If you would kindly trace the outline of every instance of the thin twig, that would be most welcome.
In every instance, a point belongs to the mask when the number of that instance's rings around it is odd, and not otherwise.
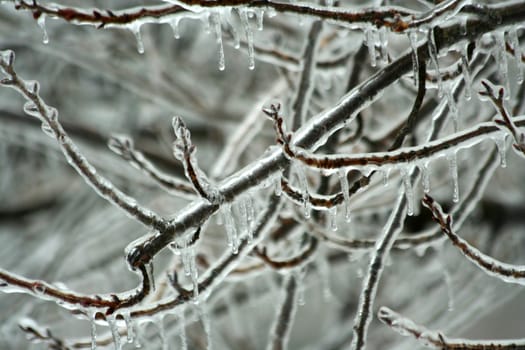
[[[399,314],[386,307],[380,307],[378,314],[378,318],[384,323],[403,336],[411,336],[422,343],[425,347],[450,350],[525,350],[525,339],[505,340],[477,340],[455,339],[449,338],[439,331],[430,330]]]

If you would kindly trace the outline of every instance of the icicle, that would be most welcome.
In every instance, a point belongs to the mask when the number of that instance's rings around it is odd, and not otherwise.
[[[97,348],[97,335],[96,320],[96,316],[97,312],[95,310],[92,315],[90,319],[91,327],[90,331],[91,339],[91,350],[96,350]]]
[[[422,185],[424,193],[429,193],[430,191],[430,173],[429,164],[430,163],[426,162],[422,165],[421,169],[422,175]]]
[[[222,71],[225,69],[225,60],[223,43],[222,39],[222,35],[221,20],[220,13],[217,12],[212,15],[212,19],[214,26],[216,38],[216,40],[219,50],[219,70]]]
[[[309,218],[311,213],[311,206],[309,192],[308,187],[308,183],[304,168],[300,165],[296,164],[295,167],[295,171],[299,181],[299,183],[301,194],[303,198],[304,214],[305,218]]]
[[[391,170],[392,169],[388,168],[382,171],[383,177],[382,182],[384,187],[387,187],[388,185],[389,174]]]
[[[455,100],[454,99],[452,92],[453,92],[453,84],[448,82],[444,88],[448,106],[449,108],[449,113],[452,117],[454,132],[458,132],[458,117],[459,119],[458,112],[458,108]]]
[[[169,346],[169,344],[166,338],[166,332],[164,324],[163,317],[161,316],[156,324],[158,324],[157,325],[159,329],[159,336],[161,344],[161,349],[164,350],[168,350]]]
[[[428,40],[429,54],[432,61],[436,69],[437,80],[438,90],[438,97],[442,98],[443,92],[442,80],[439,66],[438,55],[438,51],[435,40],[434,31],[431,27],[428,32]]]
[[[50,123],[44,122],[42,122],[41,126],[41,130],[48,136],[52,138],[55,138],[55,135],[53,130],[49,124]]]
[[[194,249],[191,249],[191,250],[190,270],[193,289],[193,302],[197,305],[199,301],[198,298],[199,294],[198,277],[198,270],[196,264],[195,254]]]
[[[232,17],[231,13],[232,9],[228,8],[224,10],[223,14],[224,20],[228,23],[232,37],[233,42],[234,44],[233,45],[235,49],[239,49],[240,47],[240,39],[238,31],[235,25],[235,23],[232,19]]]
[[[235,221],[232,214],[231,209],[231,204],[225,204],[223,209],[224,221],[225,226],[227,235],[227,243],[231,250],[233,254],[236,254],[238,250],[237,239],[237,231],[235,225]]]
[[[408,35],[410,43],[411,49],[412,49],[413,77],[414,85],[418,87],[419,81],[419,58],[417,52],[417,45],[418,35],[416,31],[411,31]]]
[[[49,39],[47,31],[45,27],[46,15],[44,14],[40,14],[39,18],[38,16],[37,22],[38,26],[42,29],[43,33],[43,38],[42,40],[43,44],[47,44],[49,43]]]
[[[277,196],[281,196],[282,192],[282,188],[281,184],[282,178],[282,174],[279,172],[278,176],[276,177],[275,184],[275,195]]]
[[[493,54],[494,55],[502,83],[505,87],[505,95],[504,97],[506,100],[510,98],[510,85],[508,73],[509,68],[506,53],[506,45],[505,40],[504,33],[495,33],[494,38],[496,42],[495,51]]]
[[[444,265],[442,268],[444,281],[447,289],[448,301],[448,311],[453,311],[454,309],[454,296],[452,288],[452,283],[450,274]]]
[[[206,34],[210,34],[212,25],[211,23],[213,15],[212,17],[209,12],[205,12],[204,14],[203,12],[201,19],[203,23],[204,27],[204,31]]]
[[[466,56],[463,55],[461,58],[461,65],[462,73],[465,85],[465,98],[468,102],[471,98],[472,94],[472,79],[470,73],[469,67],[468,66],[468,62]]]
[[[328,303],[332,299],[333,295],[331,290],[330,281],[330,265],[325,256],[319,255],[317,263],[317,268],[322,287],[323,300]]]
[[[517,69],[517,74],[516,78],[518,84],[522,84],[524,79],[523,66],[522,59],[522,51],[520,46],[519,39],[517,34],[518,28],[513,26],[508,33],[511,45],[514,50],[514,58]]]
[[[345,220],[348,222],[352,221],[351,220],[350,199],[349,186],[347,176],[347,171],[343,169],[340,169],[338,173],[340,179],[340,183],[341,189],[343,195],[345,208]]]
[[[263,30],[264,14],[264,10],[256,9],[258,10],[255,10],[254,14],[256,18],[257,25],[257,29],[258,31],[262,31]]]
[[[237,202],[238,218],[238,223],[239,227],[240,235],[243,235],[247,233],[249,229],[248,226],[248,221],[247,214],[246,201],[243,197]]]
[[[365,41],[368,48],[370,58],[372,67],[376,67],[376,52],[375,45],[377,41],[377,35],[376,30],[372,27],[366,29],[365,34],[366,37]]]
[[[208,313],[207,312],[204,308],[204,306],[200,306],[202,307],[198,307],[198,311],[203,327],[204,333],[205,331],[207,341],[207,345],[206,350],[211,350],[212,348],[211,324]]]
[[[111,317],[107,316],[107,320],[112,336],[115,347],[115,350],[120,350],[122,349],[122,345],[118,328],[115,318],[112,315]]]
[[[338,228],[337,223],[337,206],[333,206],[329,211],[329,225],[331,230],[335,232]]]
[[[379,29],[379,35],[380,53],[381,59],[384,64],[388,63],[388,51],[387,53],[388,40],[386,28],[384,26]]]
[[[173,31],[174,37],[175,39],[179,39],[180,37],[180,30],[179,26],[180,18],[178,17],[169,22],[169,24]]]
[[[243,25],[246,37],[248,47],[249,65],[248,69],[253,70],[255,67],[255,60],[253,32],[250,26],[250,24],[248,18],[248,12],[249,11],[240,9],[240,13],[239,13],[241,20],[242,25]]]
[[[182,310],[181,310],[180,314],[177,314],[178,320],[180,324],[179,336],[180,342],[180,349],[183,350],[187,350],[188,348],[186,335],[185,322],[185,313],[184,309]]]
[[[129,25],[128,26],[129,29],[135,37],[136,38],[137,46],[137,50],[139,54],[143,54],[145,50],[144,49],[144,45],[140,31],[141,24],[133,23]]]
[[[459,201],[459,193],[458,174],[456,153],[452,152],[446,157],[448,158],[449,166],[449,173],[452,178],[453,182],[453,202],[456,203]]]
[[[305,297],[305,291],[304,276],[305,272],[301,268],[299,271],[295,272],[295,275],[297,287],[297,303],[299,306],[303,306],[306,304]]]
[[[463,17],[462,17],[460,25],[461,34],[462,36],[466,36],[468,33],[468,18],[469,17],[465,16]]]
[[[414,193],[410,177],[410,172],[408,168],[408,166],[403,166],[401,169],[401,173],[402,175],[405,192],[406,197],[407,201],[407,215],[410,216],[414,215]]]
[[[135,339],[136,335],[135,334],[135,323],[131,317],[129,312],[127,312],[123,314],[123,316],[125,321],[127,332],[127,342],[129,343],[133,343]]]
[[[498,151],[500,159],[500,165],[502,168],[506,168],[507,164],[506,159],[506,155],[507,147],[506,140],[507,134],[504,134],[500,137],[498,137],[494,138]]]
[[[147,264],[146,263],[145,270],[146,268],[147,278],[149,279],[151,286],[152,290],[155,291],[156,289],[154,277],[154,267],[152,262],[151,262]]]

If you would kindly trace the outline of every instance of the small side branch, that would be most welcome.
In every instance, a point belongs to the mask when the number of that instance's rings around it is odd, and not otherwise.
[[[196,192],[211,203],[215,203],[220,201],[220,195],[217,190],[213,189],[203,172],[199,169],[195,155],[195,146],[191,141],[191,137],[190,132],[180,117],[175,117],[173,120],[173,128],[175,133],[176,139],[173,145],[174,156],[183,164],[187,178],[192,184]]]
[[[135,149],[133,140],[127,136],[123,135],[112,135],[108,143],[109,148],[115,153],[131,164],[131,165],[140,170],[171,194],[178,196],[190,197],[195,198],[195,193],[194,188],[186,182],[180,179],[168,175],[162,172],[158,169],[145,157],[143,153]]]
[[[494,122],[499,126],[505,129],[507,129],[512,136],[515,142],[512,147],[523,157],[525,154],[525,134],[518,129],[516,124],[504,105],[504,96],[505,92],[503,87],[499,88],[496,94],[494,86],[487,81],[484,80],[481,82],[485,89],[486,90],[479,93],[482,96],[487,96],[493,104],[500,115],[503,119],[495,119]]]
[[[316,251],[318,247],[319,242],[317,238],[311,237],[309,242],[308,247],[296,256],[285,260],[275,260],[268,256],[267,252],[265,247],[261,248],[255,248],[254,251],[255,255],[257,256],[273,269],[277,270],[288,269],[294,268],[299,266],[304,265],[312,259],[310,259]]]
[[[456,339],[449,338],[438,331],[430,330],[399,314],[386,307],[380,307],[378,314],[379,320],[390,327],[397,332],[404,336],[411,336],[422,343],[426,347],[438,349],[460,350],[521,350],[525,349],[525,339],[521,339],[497,341]]]
[[[472,246],[466,241],[453,232],[452,225],[452,217],[444,213],[440,205],[429,195],[425,195],[423,199],[423,205],[431,211],[433,218],[439,225],[441,230],[462,253],[472,262],[489,275],[509,283],[525,285],[525,266],[519,265],[514,265],[501,262],[481,252]]]

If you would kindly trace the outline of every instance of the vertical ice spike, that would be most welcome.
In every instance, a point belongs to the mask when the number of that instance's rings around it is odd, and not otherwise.
[[[107,316],[107,320],[112,336],[115,348],[115,350],[120,350],[122,349],[122,345],[120,335],[117,324],[116,323],[116,319],[112,316]]]
[[[465,98],[468,102],[471,98],[472,94],[472,80],[468,64],[467,57],[464,55],[462,55],[461,60],[461,65],[462,73],[465,85]]]
[[[494,139],[498,150],[498,152],[500,159],[500,166],[505,169],[507,165],[506,158],[507,145],[506,140],[507,135],[505,132],[501,137],[497,137]]]
[[[148,280],[149,279],[151,286],[152,290],[155,291],[156,289],[155,281],[154,276],[154,269],[153,262],[149,262],[151,263],[146,264],[145,268],[146,270]]]
[[[508,32],[511,45],[514,51],[514,58],[517,69],[517,74],[516,78],[518,84],[522,84],[524,79],[523,65],[522,58],[522,53],[517,32],[518,32],[518,27],[513,27]]]
[[[391,170],[390,168],[387,168],[382,171],[383,177],[382,182],[384,187],[387,187],[388,185],[389,174]]]
[[[421,166],[422,178],[422,186],[424,193],[429,193],[430,191],[430,173],[429,164],[430,163],[426,162]]]
[[[388,50],[387,52],[388,42],[387,31],[385,27],[383,25],[379,30],[379,35],[380,53],[381,59],[384,64],[388,63]]]
[[[340,179],[340,185],[343,196],[344,203],[345,207],[345,220],[348,222],[352,221],[351,220],[350,199],[349,186],[347,176],[347,171],[343,169],[339,169],[338,175]]]
[[[219,12],[217,12],[212,14],[211,20],[213,21],[214,31],[215,29],[216,41],[218,46],[219,52],[219,70],[222,71],[225,69],[225,59],[223,43],[222,38],[221,17]]]
[[[173,34],[175,39],[179,39],[180,37],[180,31],[179,26],[180,18],[178,17],[169,22],[169,24],[171,27],[173,31]]]
[[[230,247],[233,254],[236,254],[238,250],[237,233],[235,222],[231,209],[231,204],[225,204],[223,208],[224,222],[225,227],[227,235],[227,242],[229,247]]]
[[[237,202],[238,220],[239,229],[240,233],[238,234],[242,235],[246,234],[249,229],[248,226],[247,210],[246,205],[246,198],[242,198]]]
[[[510,96],[510,85],[508,73],[508,64],[506,51],[506,47],[505,36],[503,32],[497,32],[493,34],[496,42],[493,54],[495,58],[502,84],[505,86],[505,94],[504,98],[509,100]]]
[[[317,263],[317,268],[322,287],[323,300],[328,303],[333,297],[331,289],[330,280],[330,265],[328,261],[326,256],[319,253]]]
[[[335,232],[338,228],[337,223],[337,206],[333,206],[329,211],[329,225],[331,230]]]
[[[123,316],[125,321],[127,332],[127,342],[132,344],[135,340],[136,335],[135,334],[135,326],[136,326],[134,321],[131,317],[129,312],[127,312],[123,314]]]
[[[452,179],[453,183],[453,202],[456,203],[459,201],[459,181],[458,176],[457,161],[456,152],[451,152],[447,157],[449,164],[449,173]]]
[[[49,39],[47,31],[45,26],[46,16],[45,14],[40,14],[40,15],[37,20],[37,22],[38,26],[42,29],[43,33],[43,38],[42,40],[43,44],[47,44],[49,43]]]
[[[144,49],[144,45],[141,34],[140,29],[141,25],[134,22],[128,25],[129,29],[135,37],[136,39],[137,46],[137,50],[139,54],[143,54],[145,50]]]
[[[444,86],[445,92],[445,94],[449,110],[449,115],[453,116],[452,117],[454,132],[458,132],[458,121],[459,117],[458,108],[455,100],[453,94],[453,83],[448,83]]]
[[[370,58],[372,67],[376,67],[376,51],[375,46],[377,39],[376,31],[375,28],[371,27],[372,28],[367,28],[365,32],[366,40],[366,44],[368,48]]]
[[[211,324],[210,319],[208,313],[204,308],[206,306],[202,305],[204,306],[199,306],[198,309],[199,316],[201,320],[203,328],[204,331],[206,336],[207,344],[206,350],[212,350],[212,341],[211,328]]]
[[[264,26],[264,10],[258,9],[256,9],[254,13],[256,18],[257,25],[257,29],[258,31],[262,31]]]
[[[435,67],[436,71],[438,91],[438,96],[442,98],[443,92],[442,79],[439,66],[438,55],[438,49],[435,40],[434,30],[431,27],[428,31],[428,41],[429,55]]]
[[[407,215],[410,216],[414,215],[414,193],[410,177],[411,170],[410,172],[409,166],[402,166],[401,170],[401,174],[403,181],[404,188],[407,202]]]
[[[411,31],[408,35],[412,52],[412,60],[413,64],[412,66],[414,86],[418,86],[419,82],[418,81],[419,73],[418,75],[419,67],[419,59],[417,51],[417,45],[418,35],[416,31]]]
[[[169,344],[166,338],[166,332],[164,324],[163,318],[161,315],[156,323],[159,329],[159,336],[161,344],[161,349],[164,350],[168,350]]]
[[[240,9],[240,13],[239,13],[241,20],[242,25],[243,25],[246,37],[248,48],[249,64],[248,68],[252,71],[255,67],[255,60],[254,45],[253,32],[250,25],[248,17],[248,12],[249,11]]]
[[[185,312],[183,308],[178,316],[179,318],[180,326],[180,330],[179,337],[181,345],[180,348],[182,350],[187,350],[188,348],[186,333],[185,316]]]
[[[308,186],[308,181],[305,173],[305,169],[299,164],[295,164],[294,166],[296,174],[297,178],[298,177],[301,194],[303,198],[304,214],[305,218],[309,218],[311,213],[311,206],[309,193]]]
[[[450,274],[445,266],[442,267],[444,281],[447,289],[448,301],[448,311],[453,311],[454,309],[454,294],[452,288],[452,282]]]
[[[96,320],[96,316],[97,312],[95,310],[92,315],[90,320],[91,326],[90,332],[91,338],[91,350],[96,350],[97,348],[97,333]]]

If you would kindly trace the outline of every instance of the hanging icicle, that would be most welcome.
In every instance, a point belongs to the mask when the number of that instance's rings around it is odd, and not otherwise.
[[[46,15],[41,13],[37,20],[37,23],[43,32],[43,38],[42,40],[43,44],[48,44],[49,42],[49,38],[45,25],[46,19]]]
[[[407,201],[407,215],[410,216],[414,215],[414,193],[411,181],[410,176],[411,171],[409,166],[402,166],[400,171],[402,176],[405,193]]]
[[[351,222],[351,215],[350,202],[351,202],[349,190],[349,186],[347,176],[347,171],[344,169],[340,169],[338,173],[340,181],[340,185],[344,200],[345,212],[345,218],[347,222]]]
[[[418,75],[419,69],[419,59],[417,51],[417,47],[418,35],[417,31],[410,31],[408,34],[410,44],[412,52],[412,65],[413,77],[414,85],[417,86],[419,85],[419,73]]]
[[[442,79],[439,66],[438,53],[438,49],[435,40],[435,34],[433,28],[428,29],[428,43],[429,53],[431,60],[435,66],[436,72],[438,91],[438,97],[442,97],[443,96],[443,92]]]
[[[248,68],[252,71],[255,67],[255,62],[254,43],[253,32],[250,25],[248,17],[248,11],[243,9],[239,9],[239,13],[243,27],[245,32],[248,48],[249,65]]]
[[[214,31],[215,29],[216,41],[218,46],[219,52],[219,70],[222,71],[225,69],[225,57],[222,36],[222,32],[221,17],[219,12],[216,12],[211,15],[211,19],[210,19],[213,23]]]
[[[447,157],[449,164],[449,173],[452,179],[453,183],[453,202],[455,203],[459,202],[459,181],[458,177],[457,160],[456,152],[452,151]]]

